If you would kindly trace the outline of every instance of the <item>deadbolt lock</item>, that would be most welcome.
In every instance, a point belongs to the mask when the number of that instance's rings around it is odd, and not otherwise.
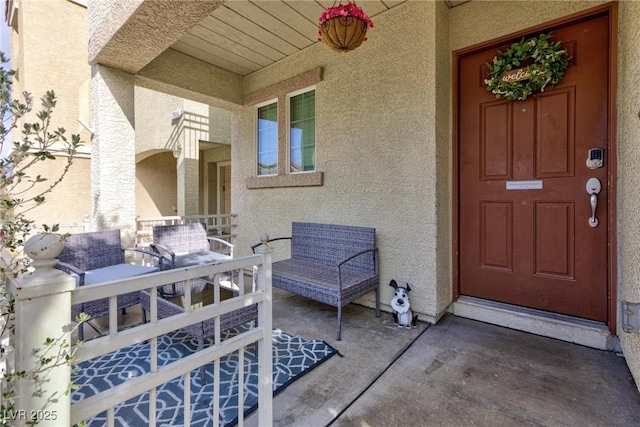
[[[590,169],[596,169],[604,167],[604,149],[600,148],[593,148],[588,150],[588,156],[586,162],[586,166]]]

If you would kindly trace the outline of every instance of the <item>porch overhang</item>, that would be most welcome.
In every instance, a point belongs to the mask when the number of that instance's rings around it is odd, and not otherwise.
[[[246,1],[200,0],[169,2],[149,0],[110,0],[102,2],[92,2],[89,7],[89,64],[94,65],[103,65],[136,75],[164,53],[170,51],[190,57],[241,78],[295,54],[317,43],[318,18],[325,8],[331,6],[334,2],[321,0],[265,1]],[[407,0],[361,0],[357,3],[372,18],[404,4]],[[444,2],[450,9],[470,0],[454,0]]]
[[[135,74],[172,45],[188,30],[202,20],[222,4],[223,0],[198,0],[174,2],[160,2],[148,0],[113,0],[99,4],[95,1],[89,9],[89,28],[92,30],[89,35],[88,57],[91,65],[101,64]]]

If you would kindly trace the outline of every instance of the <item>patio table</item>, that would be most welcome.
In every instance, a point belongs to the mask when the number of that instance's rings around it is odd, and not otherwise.
[[[176,253],[173,268],[177,268],[191,266],[213,263],[217,263],[222,261],[231,259],[231,257],[227,255],[211,251],[198,251],[194,252]],[[172,267],[169,263],[165,263],[162,269],[171,269]]]

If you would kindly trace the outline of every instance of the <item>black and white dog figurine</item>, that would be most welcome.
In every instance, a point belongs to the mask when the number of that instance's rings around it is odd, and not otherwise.
[[[404,327],[409,329],[416,326],[417,319],[417,315],[414,316],[412,311],[410,308],[409,297],[408,295],[411,290],[409,283],[404,287],[399,286],[395,280],[391,280],[390,284],[388,284],[394,288],[394,295],[391,301],[391,306],[395,311],[393,314],[395,324],[399,327]]]

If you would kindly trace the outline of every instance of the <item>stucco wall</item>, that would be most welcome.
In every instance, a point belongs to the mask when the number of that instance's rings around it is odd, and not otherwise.
[[[221,4],[222,0],[168,2],[151,0],[91,0],[89,18],[91,31],[89,39],[88,52],[89,63],[114,67],[129,73],[136,73],[150,61],[167,49],[182,36],[184,32],[198,23]]]
[[[177,192],[176,161],[171,152],[162,152],[144,159],[136,164],[136,216],[169,216],[176,215],[177,197],[176,199]]]
[[[618,299],[633,303],[640,303],[640,230],[640,218],[638,214],[638,190],[640,186],[640,143],[640,49],[637,44],[640,39],[640,2],[621,2],[619,6],[618,81],[617,113],[618,117],[618,240]],[[626,333],[621,330],[619,325],[619,335],[626,360],[640,389],[640,335]]]
[[[45,196],[46,200],[44,204],[32,210],[27,214],[28,218],[34,220],[36,224],[63,224],[80,223],[91,218],[90,160],[86,158],[76,158],[64,179],[53,191]],[[50,183],[61,174],[67,159],[59,156],[56,161],[46,161],[28,170],[32,177],[40,175],[49,179],[45,184]]]
[[[452,168],[451,131],[452,127],[451,112],[451,54],[448,47],[449,22],[449,10],[443,2],[438,2],[436,10],[436,54],[435,58],[436,68],[436,135],[437,145],[436,150],[437,172],[436,201],[437,223],[436,271],[437,277],[437,316],[445,311],[451,302],[452,294],[452,243],[451,239],[452,221],[452,191],[451,184]]]
[[[181,98],[135,86],[135,110],[136,154],[139,158],[149,152],[153,153],[159,150],[172,150],[173,144],[178,140],[179,135],[176,129],[177,120],[172,120],[172,112],[179,109],[184,109],[184,100]]]
[[[489,40],[559,18],[603,3],[599,1],[578,1],[574,0],[554,1],[509,1],[475,0],[454,8],[450,12],[450,50],[456,50]]]
[[[203,157],[205,162],[214,163],[222,162],[226,162],[231,160],[231,146],[223,146],[216,148],[205,151]]]
[[[91,165],[92,213],[92,225],[99,230],[113,228],[120,228],[124,246],[134,245],[135,237],[135,138],[134,77],[127,73],[99,65],[92,67],[91,92],[91,122],[96,132],[93,138]]]
[[[215,188],[210,189],[209,185],[207,161],[199,159],[200,152],[209,148],[204,142],[231,143],[231,113],[226,110],[141,87],[135,86],[135,123],[137,167],[144,172],[137,171],[138,189],[143,192],[136,194],[136,205],[137,215],[174,215],[179,213],[196,214],[204,213],[210,197],[216,197]],[[157,192],[152,188],[145,190],[139,186],[143,182],[153,185],[144,178],[149,174],[157,181],[162,170],[167,172],[162,181],[174,180],[172,186],[167,188],[165,194]],[[177,146],[182,147],[177,166],[171,152]],[[172,113],[182,110],[182,116],[172,119]],[[156,155],[162,151],[169,153],[169,157]],[[199,185],[192,185],[194,178]],[[155,165],[155,160],[161,163]],[[166,162],[170,158],[172,162]]]
[[[89,124],[89,88],[90,70],[86,57],[87,33],[86,8],[65,0],[38,1],[34,0],[23,0],[18,2],[18,29],[12,31],[12,68],[18,70],[14,83],[14,97],[20,98],[23,91],[29,92],[35,97],[33,112],[26,117],[29,122],[38,122],[34,113],[40,109],[40,96],[53,89],[59,101],[53,112],[51,127],[65,127],[67,136],[78,133],[86,144],[79,150],[84,153],[90,152],[90,133],[78,123],[78,118]],[[29,212],[27,216],[38,224],[83,222],[85,215],[91,215],[90,162],[86,159],[77,158],[61,184],[51,193],[47,195],[45,204]],[[39,174],[52,182],[59,177],[67,158],[60,158],[54,161],[47,161],[29,169],[29,174],[34,177]],[[12,137],[16,140],[21,138],[19,127]],[[51,23],[51,16],[56,16],[56,26]]]
[[[208,115],[210,119],[209,124],[209,141],[226,144],[231,144],[231,111],[211,106],[208,109]]]
[[[13,66],[19,69],[19,76],[15,89],[17,94],[24,90],[30,92],[36,99],[35,105],[39,107],[38,99],[48,90],[54,90],[59,100],[54,113],[56,126],[64,126],[68,133],[79,133],[84,141],[89,141],[90,135],[78,122],[79,118],[89,123],[89,91],[90,69],[86,58],[87,32],[86,8],[65,0],[38,1],[34,0],[24,0],[19,3],[19,31],[11,36],[19,38],[19,42],[22,46],[22,55]],[[52,25],[50,16],[56,16],[56,25]]]
[[[203,62],[175,50],[168,49],[150,63],[137,74],[137,83],[150,89],[157,90],[218,107],[232,109],[242,102],[242,77],[233,73]]]
[[[194,142],[205,141],[230,144],[231,113],[226,110],[142,87],[136,86],[135,91],[136,154],[139,158],[144,157],[146,153],[172,149],[175,142],[185,143],[185,139]],[[172,119],[172,113],[180,109],[185,116],[177,119]]]
[[[232,141],[233,169],[232,209],[239,214],[237,254],[249,254],[249,247],[265,231],[273,237],[290,235],[291,221],[312,221],[371,226],[377,229],[377,244],[380,249],[381,301],[385,306],[391,297],[390,279],[410,283],[412,290],[412,308],[430,318],[437,314],[436,247],[438,233],[436,211],[436,121],[435,17],[437,4],[433,2],[410,2],[396,7],[378,17],[367,41],[358,49],[347,54],[335,53],[320,43],[245,78],[245,95],[318,67],[324,67],[324,81],[316,85],[317,170],[324,172],[324,186],[315,187],[281,188],[247,190],[244,179],[255,174],[254,108],[246,108],[234,117]],[[287,252],[281,244],[274,255],[276,259],[286,256]],[[363,303],[373,305],[373,295]]]

